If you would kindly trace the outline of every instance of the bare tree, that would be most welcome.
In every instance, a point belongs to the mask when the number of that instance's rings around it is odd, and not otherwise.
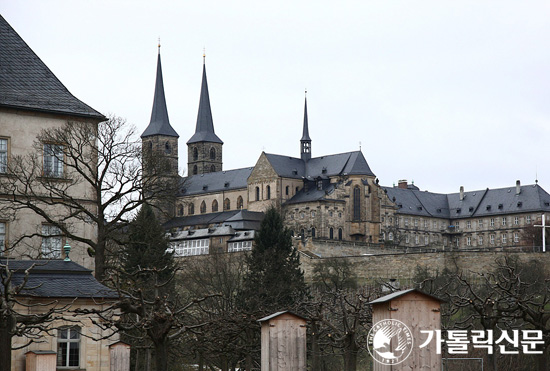
[[[53,321],[60,318],[70,305],[61,305],[56,299],[45,299],[39,302],[24,300],[32,295],[32,291],[36,288],[29,285],[29,274],[36,264],[30,264],[28,268],[23,271],[11,268],[8,260],[0,261],[0,355],[0,371],[9,371],[11,366],[12,338],[17,337],[23,337],[27,341],[15,349],[22,348],[34,342],[41,341],[45,335],[51,335]]]
[[[135,129],[127,124],[123,118],[112,116],[108,120],[97,125],[76,121],[67,123],[61,127],[42,130],[36,139],[33,152],[26,155],[13,156],[9,161],[8,176],[0,178],[0,191],[3,201],[0,205],[0,214],[20,222],[20,212],[31,211],[56,228],[58,234],[88,247],[88,253],[94,256],[96,279],[103,280],[106,269],[106,253],[112,241],[116,241],[120,233],[142,203],[148,199],[159,197],[162,188],[162,195],[174,194],[174,181],[161,183],[158,179],[163,179],[163,166],[154,166],[160,159],[150,156],[150,168],[159,172],[150,172],[147,178],[143,177],[141,144],[135,137]],[[12,236],[11,248],[33,237],[46,237],[42,231],[27,231],[19,236]],[[50,160],[48,164],[43,154],[47,151]],[[84,233],[82,227],[87,226],[92,232]],[[142,192],[146,187],[149,192]]]

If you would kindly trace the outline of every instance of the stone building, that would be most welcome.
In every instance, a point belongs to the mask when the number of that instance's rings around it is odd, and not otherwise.
[[[73,96],[8,23],[0,16],[0,206],[0,254],[12,258],[63,258],[62,246],[67,242],[60,228],[54,224],[59,223],[83,238],[93,240],[97,235],[96,227],[79,217],[69,217],[71,211],[56,205],[49,198],[62,188],[69,195],[79,200],[90,209],[94,209],[93,190],[79,175],[69,171],[67,164],[69,159],[65,151],[67,143],[37,142],[37,136],[43,130],[59,128],[70,122],[82,123],[96,130],[98,123],[105,120],[104,116]],[[33,155],[33,160],[21,166],[32,178],[34,187],[30,187],[30,183],[14,183],[10,168],[16,168],[18,158]],[[79,264],[92,269],[94,262],[88,255],[82,244],[68,241],[74,247],[72,257]],[[38,210],[42,209],[54,219],[48,221]],[[16,204],[12,200],[28,200],[27,204]]]
[[[165,207],[165,226],[172,231],[202,228],[222,227],[241,209],[258,221],[267,207],[274,206],[281,210],[287,227],[303,241],[337,240],[409,247],[490,247],[527,245],[524,230],[541,219],[542,213],[550,211],[550,196],[538,185],[521,186],[518,182],[517,187],[450,194],[440,194],[420,191],[416,186],[401,182],[398,187],[381,187],[361,151],[313,157],[307,110],[307,98],[304,105],[303,134],[299,141],[300,156],[296,157],[262,152],[254,166],[240,169],[223,170],[222,140],[215,134],[206,76],[206,67],[203,63],[202,85],[195,133],[187,143],[189,177],[179,178],[178,189],[170,204]],[[177,134],[168,121],[168,115],[156,116],[154,112],[166,112],[162,80],[159,57],[153,114],[149,125],[142,136],[144,148],[155,148],[155,157],[174,160],[171,176],[177,177],[177,154],[168,148],[177,148]]]
[[[383,187],[381,237],[385,243],[411,247],[420,247],[441,246],[451,248],[480,248],[533,246],[533,238],[527,232],[533,229],[534,224],[541,224],[542,214],[550,214],[550,195],[537,184],[522,186],[519,180],[511,187],[473,191],[466,191],[461,186],[458,193],[444,194],[422,191],[418,187],[404,180],[399,182],[397,187]],[[533,233],[543,233],[540,229]]]

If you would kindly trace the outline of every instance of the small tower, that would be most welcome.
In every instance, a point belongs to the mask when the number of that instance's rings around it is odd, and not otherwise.
[[[203,69],[202,82],[198,114],[195,133],[187,142],[188,150],[188,171],[189,175],[203,174],[213,172],[222,171],[222,149],[223,143],[221,139],[215,134],[209,96],[204,55],[203,57]]]
[[[162,222],[169,218],[174,216],[175,210],[175,205],[172,199],[175,195],[178,175],[178,140],[179,136],[170,124],[167,109],[163,84],[160,50],[160,43],[159,46],[156,80],[153,105],[150,123],[141,136],[142,144],[144,188],[145,193],[149,192],[159,196],[155,202],[159,204],[159,208],[164,211],[165,215],[156,215]],[[160,195],[159,190],[164,190],[167,194]]]
[[[308,161],[311,157],[311,139],[309,136],[308,124],[307,103],[307,95],[305,99],[304,114],[303,129],[303,133],[302,137],[300,141],[301,145],[301,160]]]

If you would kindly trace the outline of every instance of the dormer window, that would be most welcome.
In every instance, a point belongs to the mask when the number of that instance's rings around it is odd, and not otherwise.
[[[520,202],[517,202],[517,207],[522,207],[522,201],[518,201]]]
[[[324,167],[322,169],[322,174],[326,174],[327,173],[327,169],[328,168]]]
[[[491,210],[491,205],[487,205],[486,208],[486,210],[489,210],[487,211]]]
[[[503,204],[499,204],[498,207],[498,209],[501,209],[499,210],[503,209]]]

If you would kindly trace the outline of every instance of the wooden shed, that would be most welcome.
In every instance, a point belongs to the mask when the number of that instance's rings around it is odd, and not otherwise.
[[[261,371],[305,371],[307,366],[306,353],[306,319],[289,311],[278,312],[257,321],[261,323]]]
[[[130,352],[131,348],[130,345],[122,341],[119,341],[114,343],[109,346],[110,352],[110,371],[130,371]]]
[[[412,349],[402,362],[395,364],[384,364],[373,360],[373,371],[416,370],[422,369],[441,370],[441,354],[437,354],[436,349],[435,332],[431,342],[425,348],[418,348],[427,338],[427,334],[421,334],[420,330],[441,330],[441,320],[440,311],[443,300],[415,289],[409,289],[392,293],[370,302],[373,306],[373,330],[376,330],[377,323],[382,324],[384,320],[396,320],[407,326],[412,334]],[[388,359],[384,359],[383,353],[372,350],[373,358],[391,363],[391,356],[387,356]],[[397,349],[398,336],[394,336],[389,345],[389,349]]]
[[[55,371],[56,369],[57,354],[55,351],[33,350],[25,353],[26,359],[25,370],[30,371]]]

